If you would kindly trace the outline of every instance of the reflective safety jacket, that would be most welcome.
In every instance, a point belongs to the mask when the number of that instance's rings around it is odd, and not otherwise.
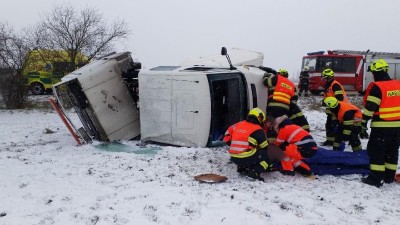
[[[345,91],[343,87],[338,81],[334,80],[333,80],[329,87],[325,90],[324,97],[324,98],[329,97],[334,97],[341,101],[349,102],[349,100]],[[343,100],[342,98],[343,95]]]
[[[249,122],[244,120],[233,125],[229,127],[225,134],[224,138],[224,142],[229,143],[230,141],[230,147],[228,151],[231,157],[242,158],[252,156],[256,152],[258,148],[265,148],[269,145],[266,140],[262,140],[262,143],[257,143],[261,140],[257,140],[251,136],[254,132],[260,130],[264,130],[260,125]]]
[[[349,136],[351,133],[353,126],[361,126],[362,117],[362,113],[360,109],[357,107],[348,102],[340,102],[339,105],[339,109],[337,113],[338,114],[334,116],[338,119],[340,125],[342,125],[342,131],[343,137],[348,139],[347,136]]]
[[[400,127],[400,81],[396,80],[390,80],[384,81],[372,82],[366,91],[363,103],[365,107],[367,102],[372,102],[379,106],[378,110],[371,110],[367,108],[364,109],[363,114],[365,117],[369,117],[373,116],[371,124],[371,127]],[[382,94],[381,98],[374,96],[370,95],[371,89],[374,85],[378,87]]]
[[[272,95],[272,99],[276,101],[284,103],[288,105],[290,104],[291,97],[292,98],[295,94],[295,85],[291,81],[286,78],[282,76],[278,75],[277,78],[277,83],[275,87],[274,91]]]
[[[310,134],[300,126],[293,124],[288,124],[279,129],[278,135],[276,141],[275,140],[275,145],[281,146],[282,149],[285,150],[286,146],[290,144],[298,145],[300,153],[302,152],[303,145],[306,151],[310,149],[317,150],[317,145]]]

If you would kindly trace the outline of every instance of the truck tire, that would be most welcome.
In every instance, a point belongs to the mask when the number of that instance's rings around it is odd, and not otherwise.
[[[310,90],[310,92],[314,95],[318,95],[323,91],[319,90]]]
[[[40,83],[36,82],[34,84],[33,82],[30,86],[30,89],[32,93],[32,94],[37,95],[41,95],[43,94],[45,89],[44,90],[44,86]]]

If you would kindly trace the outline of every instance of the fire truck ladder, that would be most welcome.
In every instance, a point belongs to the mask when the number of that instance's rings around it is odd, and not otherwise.
[[[364,51],[346,50],[333,50],[332,52],[336,54],[348,54],[365,55],[372,55],[372,57],[379,56],[386,56],[396,58],[400,58],[400,53],[382,52],[377,52],[366,50],[368,51]]]

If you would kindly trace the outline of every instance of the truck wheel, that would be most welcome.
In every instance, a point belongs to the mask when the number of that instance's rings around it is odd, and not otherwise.
[[[32,83],[30,89],[32,93],[32,94],[36,95],[40,95],[44,93],[44,86],[40,83]]]
[[[310,92],[314,95],[318,95],[323,91],[319,90],[310,90]]]

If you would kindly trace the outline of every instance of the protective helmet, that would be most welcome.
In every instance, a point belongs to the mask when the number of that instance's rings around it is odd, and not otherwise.
[[[308,65],[307,67],[306,65],[303,70],[306,71],[310,70],[309,69]]]
[[[338,99],[337,99],[334,97],[326,97],[323,101],[325,105],[329,107],[330,108],[335,108],[337,107],[339,103]]]
[[[283,76],[287,78],[288,78],[289,75],[287,70],[283,69],[279,69],[278,73]]]
[[[328,68],[328,69],[323,70],[321,74],[322,77],[331,78],[334,76],[334,72],[333,70]]]
[[[387,72],[389,71],[389,67],[386,61],[382,59],[379,59],[375,61],[370,65],[370,69],[373,73],[374,72],[382,71]]]
[[[248,119],[249,117],[253,117],[257,119],[260,123],[261,124],[265,122],[266,120],[266,114],[259,108],[254,108],[252,109],[251,109],[248,115]]]

